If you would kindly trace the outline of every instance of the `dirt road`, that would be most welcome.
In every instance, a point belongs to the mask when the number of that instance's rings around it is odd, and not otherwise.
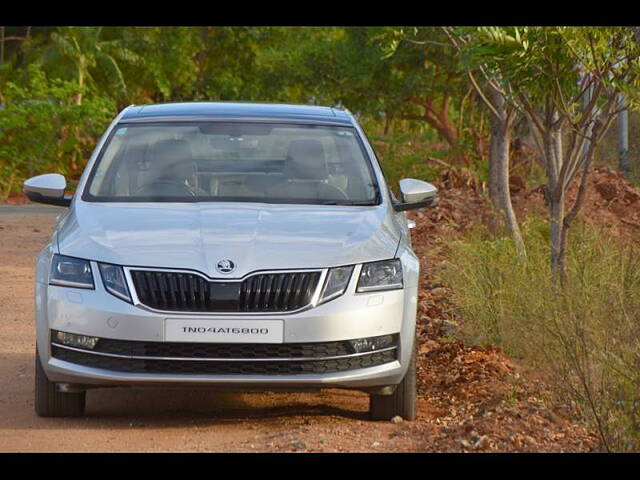
[[[368,398],[364,393],[336,390],[299,394],[265,393],[224,394],[202,391],[143,389],[109,389],[88,391],[86,417],[78,419],[44,419],[36,416],[33,407],[33,385],[35,340],[33,287],[35,256],[51,235],[57,210],[40,207],[1,207],[0,212],[0,400],[0,451],[357,451],[392,451],[529,450],[576,451],[593,449],[596,441],[591,433],[542,407],[523,381],[519,369],[507,363],[496,351],[421,339],[419,418],[414,422],[372,422],[367,420]]]

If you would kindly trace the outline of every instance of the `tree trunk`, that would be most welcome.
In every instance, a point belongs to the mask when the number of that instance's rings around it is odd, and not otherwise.
[[[545,150],[547,165],[556,165],[552,168],[548,168],[548,174],[549,182],[548,186],[549,198],[549,207],[551,224],[550,228],[551,242],[551,265],[552,277],[555,284],[563,283],[565,277],[565,261],[566,253],[567,233],[565,225],[565,189],[563,184],[563,179],[559,178],[559,168],[563,165],[562,134],[562,129],[550,129],[547,139],[548,144]],[[555,122],[558,118],[554,115],[553,119]]]
[[[551,225],[551,268],[553,280],[555,284],[563,282],[565,275],[565,260],[566,254],[567,232],[564,226],[565,211],[564,198],[564,191],[560,191],[558,195],[552,193],[550,196],[550,202],[549,206]]]
[[[489,194],[493,207],[496,211],[500,210],[498,179],[498,147],[499,143],[497,132],[495,132],[492,124],[490,143],[489,146],[489,161],[488,184]]]
[[[511,133],[513,126],[513,112],[508,112],[504,97],[497,91],[491,90],[491,102],[499,115],[490,114],[491,124],[490,156],[489,161],[489,191],[494,208],[501,210],[508,230],[515,243],[517,253],[520,258],[526,256],[525,246],[513,208],[509,188],[509,165]]]
[[[79,90],[74,100],[75,105],[79,106],[82,105],[83,98],[84,78],[83,64],[81,63],[78,70],[78,80]],[[71,169],[75,174],[79,169],[77,160],[78,154],[77,149],[72,152],[71,161]],[[77,137],[79,132],[79,128],[75,128],[73,134]]]
[[[524,243],[513,207],[510,194],[509,185],[509,165],[511,126],[509,120],[503,120],[497,125],[496,132],[492,134],[493,152],[495,155],[494,161],[495,165],[497,185],[498,204],[502,210],[507,228],[515,243],[517,253],[520,258],[526,256]]]
[[[384,130],[383,133],[385,136],[388,135],[390,124],[391,122],[391,118],[387,112],[385,112]]]
[[[83,96],[82,92],[84,85],[84,73],[82,69],[82,65],[80,65],[78,71],[78,84],[79,90],[75,97],[74,101],[75,105],[79,105],[78,106],[82,104]]]
[[[435,129],[438,134],[450,147],[451,151],[451,155],[458,164],[468,165],[469,161],[459,140],[459,136],[456,126],[451,120],[449,116],[449,104],[446,97],[439,106],[435,105],[432,99],[426,99],[416,99],[415,103],[421,106],[424,110],[424,115],[402,115],[398,117],[407,120],[420,120],[424,121],[430,126]]]

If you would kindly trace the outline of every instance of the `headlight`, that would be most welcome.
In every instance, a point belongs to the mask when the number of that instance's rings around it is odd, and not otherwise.
[[[382,261],[363,264],[356,292],[367,292],[379,290],[403,289],[403,276],[401,263],[399,259]]]
[[[319,303],[326,302],[343,294],[349,282],[354,266],[348,266],[332,268],[329,270],[325,284],[320,297]]]
[[[131,303],[131,297],[128,288],[123,269],[121,266],[116,265],[99,263],[99,268],[104,286],[108,292],[119,298]]]
[[[55,254],[52,259],[51,270],[49,280],[49,285],[54,285],[79,288],[94,289],[94,285],[90,262],[87,260],[64,256]]]

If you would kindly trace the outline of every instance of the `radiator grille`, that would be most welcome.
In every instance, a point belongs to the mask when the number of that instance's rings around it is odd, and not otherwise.
[[[198,275],[186,273],[158,271],[131,270],[131,275],[138,298],[141,303],[155,309],[171,311],[206,312],[284,312],[300,309],[310,304],[320,278],[320,272],[294,272],[255,274],[241,282],[209,281]]]

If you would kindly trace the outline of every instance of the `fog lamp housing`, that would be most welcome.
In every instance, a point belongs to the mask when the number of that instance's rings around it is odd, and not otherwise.
[[[86,349],[93,349],[96,345],[99,339],[98,337],[94,337],[82,335],[59,331],[53,331],[52,334],[53,341],[69,346]]]
[[[353,353],[362,353],[375,351],[396,346],[396,335],[383,335],[383,336],[363,338],[349,341]]]

